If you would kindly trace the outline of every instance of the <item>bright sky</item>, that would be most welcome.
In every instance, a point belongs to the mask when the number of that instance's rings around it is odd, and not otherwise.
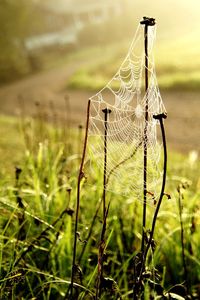
[[[176,32],[177,28],[181,33],[182,29],[185,31],[193,29],[195,30],[198,27],[200,27],[200,20],[199,16],[200,12],[200,0],[150,0],[152,1],[144,0],[128,0],[139,14],[143,12],[144,16],[145,14],[154,16],[162,26],[168,27],[168,25],[170,29],[171,25]]]
[[[138,18],[138,22],[144,15],[155,17],[157,19],[158,27],[160,31],[160,35],[164,37],[167,35],[178,36],[190,35],[191,32],[200,32],[200,0],[135,0],[112,0],[115,1],[121,1],[122,5],[129,5],[131,10],[133,11],[133,19]],[[84,3],[88,2],[88,0],[37,0],[33,0],[43,3],[50,3],[52,7],[60,11],[65,10],[69,7],[69,4],[74,4],[74,6],[77,6],[77,1]],[[99,3],[99,0],[89,0],[95,3]]]

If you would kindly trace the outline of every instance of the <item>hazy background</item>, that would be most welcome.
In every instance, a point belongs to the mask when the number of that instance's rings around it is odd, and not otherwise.
[[[64,56],[68,52],[93,45],[104,45],[115,42],[119,42],[119,47],[122,40],[131,39],[134,33],[136,25],[143,15],[153,16],[157,19],[158,27],[158,41],[168,41],[173,44],[182,39],[187,39],[188,43],[185,45],[188,49],[188,59],[190,59],[191,52],[189,48],[195,48],[199,42],[199,22],[200,2],[197,0],[171,0],[165,1],[155,0],[151,1],[137,0],[114,0],[116,1],[104,0],[100,1],[94,0],[56,0],[1,0],[0,7],[0,25],[1,29],[0,36],[0,82],[3,83],[12,80],[39,70],[43,68],[45,64],[45,55],[48,56],[47,50],[59,55],[62,50]]]
[[[200,23],[199,19],[200,5],[200,0],[169,0],[165,1],[157,0],[148,1],[142,0],[98,0],[0,0],[0,113],[6,115],[18,115],[22,101],[24,114],[33,115],[34,103],[39,102],[47,109],[52,102],[62,121],[63,117],[64,99],[69,98],[72,124],[84,123],[85,109],[88,97],[103,87],[116,71],[126,54],[139,22],[143,16],[155,17],[157,22],[157,40],[155,47],[156,69],[160,88],[169,114],[168,129],[169,142],[175,149],[186,151],[200,148],[200,136],[199,132],[200,122],[200,92]],[[176,127],[176,136],[173,132]]]

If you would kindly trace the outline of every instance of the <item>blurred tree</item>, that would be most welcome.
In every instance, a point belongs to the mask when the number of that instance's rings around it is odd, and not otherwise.
[[[31,68],[30,58],[27,54],[25,47],[25,38],[30,34],[33,23],[31,21],[33,17],[31,12],[32,2],[31,0],[1,0],[0,3],[0,84],[10,80],[26,74],[30,72]]]

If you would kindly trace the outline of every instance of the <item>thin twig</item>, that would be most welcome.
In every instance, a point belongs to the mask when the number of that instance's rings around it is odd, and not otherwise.
[[[86,154],[87,143],[88,137],[89,119],[90,115],[90,100],[88,101],[87,112],[87,116],[85,134],[84,144],[81,162],[79,172],[77,186],[77,197],[76,214],[75,223],[74,238],[73,257],[72,265],[71,280],[71,288],[70,286],[71,292],[71,299],[73,299],[73,289],[74,279],[76,260],[77,242],[77,236],[78,224],[80,205],[80,190],[81,180],[83,179],[84,175],[83,169],[84,165],[85,158]]]
[[[153,18],[143,17],[143,20],[139,24],[144,25],[144,29],[145,57],[145,89],[146,95],[145,112],[145,116],[144,137],[144,158],[143,181],[143,208],[142,229],[142,235],[141,248],[141,252],[144,253],[145,247],[145,240],[146,234],[145,230],[146,226],[146,219],[147,199],[147,163],[148,155],[147,150],[148,140],[148,136],[147,132],[148,128],[149,112],[148,113],[149,107],[149,101],[148,97],[149,97],[148,93],[149,83],[149,72],[148,67],[149,67],[148,46],[148,27],[150,26],[154,26],[155,24],[155,19]]]
[[[101,234],[99,249],[98,262],[98,268],[97,285],[95,299],[96,300],[98,300],[101,295],[101,287],[103,276],[103,270],[104,256],[106,244],[105,240],[105,236],[107,227],[107,218],[110,206],[110,201],[109,203],[105,213],[102,229]]]
[[[81,253],[78,260],[79,265],[81,261],[84,254],[85,250],[87,246],[87,244],[92,234],[94,225],[100,208],[103,200],[103,194],[101,198],[101,199],[98,204],[96,210],[94,217],[93,217],[89,232],[86,238],[86,244],[85,242]],[[106,182],[106,185],[108,185],[111,175],[122,165],[126,163],[129,160],[134,157],[134,156],[138,150],[141,145],[142,145],[143,141],[141,141],[134,150],[132,154],[120,162],[112,168],[108,174]]]
[[[163,118],[167,118],[166,117],[165,113],[154,117],[159,120],[160,124],[161,131],[163,144],[163,150],[164,154],[163,163],[163,178],[160,196],[156,208],[153,219],[152,224],[150,235],[145,254],[147,256],[148,251],[151,245],[154,233],[156,222],[160,208],[162,201],[163,197],[165,194],[166,175],[167,173],[167,146],[166,142],[165,131],[164,127]]]
[[[163,121],[166,117],[166,115],[165,114],[161,114],[153,117],[158,120],[159,120],[160,124],[161,131],[163,144],[164,157],[163,160],[163,177],[161,190],[160,195],[155,211],[153,218],[150,234],[146,248],[144,254],[143,253],[141,266],[140,273],[139,277],[137,281],[137,290],[140,289],[142,280],[142,274],[145,267],[147,255],[152,243],[153,239],[154,231],[155,231],[155,227],[159,211],[162,201],[163,197],[165,194],[166,175],[167,171],[167,146],[166,142],[165,131]]]
[[[99,298],[101,294],[101,286],[103,275],[103,270],[105,243],[106,223],[109,207],[107,209],[106,204],[106,200],[107,180],[107,139],[108,127],[107,129],[108,116],[111,112],[111,110],[107,108],[106,108],[101,111],[104,113],[104,127],[105,131],[104,138],[104,163],[103,182],[103,195],[102,199],[103,203],[103,224],[100,241],[98,259],[98,271],[97,284],[95,300],[99,299]]]
[[[104,141],[104,164],[103,181],[103,220],[104,220],[106,212],[106,197],[107,179],[107,135],[108,127],[107,129],[108,121],[108,116],[111,112],[111,110],[107,108],[106,108],[101,111],[104,113],[104,126],[105,130]]]
[[[107,179],[107,185],[108,183],[108,182],[110,178],[110,177],[116,170],[117,169],[122,165],[124,164],[129,160],[134,157],[134,156],[138,150],[141,145],[142,145],[143,141],[143,139],[136,147],[131,155],[126,158],[117,164],[112,168],[108,174]]]
[[[145,85],[146,95],[145,114],[145,118],[144,137],[144,167],[143,172],[144,170],[143,177],[144,181],[143,190],[143,195],[144,199],[143,206],[143,210],[142,229],[142,237],[141,248],[141,252],[144,252],[145,241],[145,237],[146,231],[145,233],[146,221],[146,209],[147,189],[147,155],[148,155],[147,151],[148,135],[147,137],[148,117],[149,119],[148,112],[148,85],[149,87],[148,78],[148,24],[145,24],[145,29],[144,33],[145,37]]]

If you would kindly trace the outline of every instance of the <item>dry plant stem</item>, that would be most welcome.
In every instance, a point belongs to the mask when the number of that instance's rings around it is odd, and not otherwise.
[[[178,192],[179,196],[178,199],[179,211],[179,215],[181,230],[181,242],[182,254],[182,258],[184,271],[184,275],[186,284],[187,292],[189,292],[188,279],[188,275],[186,263],[185,251],[184,234],[184,230],[182,216],[182,201],[183,197],[181,191],[181,186],[178,187]]]
[[[149,80],[149,74],[148,69],[149,65],[148,48],[148,27],[150,26],[154,26],[155,24],[155,19],[153,18],[143,17],[143,20],[139,23],[144,26],[144,36],[145,56],[145,86],[146,96],[145,113],[145,117],[144,138],[144,173],[143,177],[144,181],[143,192],[143,209],[142,230],[141,252],[144,253],[145,247],[145,238],[146,234],[145,230],[146,226],[146,210],[147,190],[147,158],[148,154],[147,152],[148,138],[147,134],[148,124],[149,115],[148,113],[149,107],[149,103],[148,99],[149,95],[148,96]]]
[[[147,189],[147,142],[148,144],[147,136],[148,116],[148,85],[149,87],[148,78],[148,26],[149,25],[145,24],[144,37],[145,35],[145,84],[146,96],[145,115],[145,119],[144,138],[144,170],[143,179],[144,177],[143,195],[144,199],[143,204],[143,211],[142,230],[142,237],[141,248],[141,252],[144,252],[145,241],[145,237],[146,217],[146,209]]]
[[[150,234],[146,248],[143,255],[141,268],[139,277],[137,281],[137,284],[140,289],[141,285],[142,279],[142,274],[145,267],[147,255],[152,243],[154,233],[157,219],[159,211],[162,201],[164,194],[166,181],[167,165],[167,146],[166,142],[165,131],[163,122],[163,118],[167,118],[165,114],[159,114],[161,115],[154,116],[154,118],[159,120],[160,124],[161,131],[163,144],[164,157],[163,168],[163,177],[161,190],[160,195],[156,208],[153,219],[151,229]]]
[[[112,168],[108,174],[106,184],[108,184],[110,177],[116,170],[117,169],[124,164],[129,160],[134,157],[138,150],[141,145],[142,145],[143,141],[143,139],[136,147],[131,155],[126,158],[117,164]]]
[[[85,133],[85,137],[83,150],[81,162],[79,172],[77,186],[77,197],[76,212],[75,223],[74,238],[73,257],[72,265],[71,280],[71,299],[73,299],[73,289],[74,279],[74,275],[76,260],[77,241],[78,220],[79,218],[80,200],[80,187],[81,181],[84,176],[83,170],[86,152],[88,136],[89,121],[90,111],[90,100],[88,101],[87,112],[87,116]]]
[[[93,228],[100,208],[103,200],[103,194],[101,198],[101,199],[98,204],[96,210],[95,214],[92,221],[90,229],[88,235],[86,239],[87,242],[84,245],[82,251],[78,260],[79,265],[80,264],[86,248],[87,247],[87,243],[89,240],[92,234]],[[108,185],[110,178],[114,171],[124,164],[129,160],[134,157],[138,150],[141,145],[142,145],[143,141],[141,141],[136,147],[131,155],[119,163],[111,169],[109,173],[108,174],[106,181],[106,185]]]
[[[166,118],[166,115],[162,114],[155,117],[158,119],[159,119],[162,137],[163,145],[164,158],[163,165],[163,178],[160,196],[156,208],[153,219],[152,224],[149,240],[147,246],[145,253],[145,257],[147,256],[149,248],[150,248],[152,241],[154,233],[156,222],[160,208],[162,201],[163,197],[165,193],[166,176],[167,170],[167,146],[166,142],[165,131],[164,127],[163,118]]]
[[[103,182],[103,194],[102,198],[103,204],[103,224],[101,236],[100,241],[98,259],[98,273],[97,284],[96,295],[95,299],[98,300],[101,294],[101,285],[103,274],[103,261],[105,245],[105,239],[104,239],[106,231],[106,221],[108,213],[109,207],[107,210],[106,205],[106,199],[107,179],[107,139],[108,127],[107,129],[108,121],[108,116],[111,112],[111,110],[107,108],[106,108],[101,111],[104,113],[104,129],[105,127],[104,136],[104,163]]]
[[[107,129],[108,121],[108,114],[112,113],[111,112],[111,110],[106,108],[101,111],[104,113],[104,125],[105,129],[104,142],[104,167],[103,184],[103,220],[105,219],[106,209],[106,197],[107,179],[107,135],[108,127]]]
[[[103,222],[103,225],[101,233],[100,243],[99,247],[98,262],[98,268],[97,285],[95,299],[96,300],[98,300],[101,295],[101,285],[103,277],[103,271],[104,253],[106,245],[105,236],[107,225],[107,218],[110,206],[110,201],[106,210]]]

